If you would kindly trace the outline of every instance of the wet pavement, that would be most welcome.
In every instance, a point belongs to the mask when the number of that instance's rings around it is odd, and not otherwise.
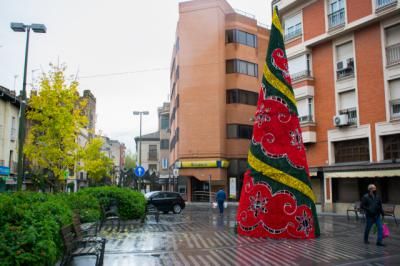
[[[362,242],[364,223],[352,217],[349,222],[345,216],[329,215],[325,214],[320,216],[321,237],[314,240],[284,240],[258,239],[240,236],[235,233],[235,218],[237,206],[230,205],[226,210],[224,216],[220,217],[216,209],[211,209],[208,204],[189,204],[180,215],[168,214],[161,214],[159,223],[155,222],[155,216],[148,216],[145,225],[132,221],[121,224],[120,230],[113,229],[111,224],[105,226],[100,235],[107,238],[104,266],[129,265],[253,265],[400,265],[400,226],[396,226],[392,220],[387,221],[391,234],[389,238],[384,240],[386,247],[379,247],[375,245],[376,237],[371,230],[369,246]],[[87,257],[75,258],[73,265],[94,265],[94,258]]]

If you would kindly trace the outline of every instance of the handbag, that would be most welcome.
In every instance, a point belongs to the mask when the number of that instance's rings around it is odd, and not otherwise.
[[[384,223],[382,226],[383,233],[382,237],[385,238],[390,236],[390,232],[388,227],[387,224]]]
[[[212,202],[212,208],[215,208],[213,209],[217,208],[217,202]]]
[[[227,208],[228,204],[227,202],[224,202],[224,208]]]

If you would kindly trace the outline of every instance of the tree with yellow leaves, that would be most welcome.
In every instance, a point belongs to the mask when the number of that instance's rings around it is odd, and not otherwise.
[[[27,115],[30,125],[24,152],[28,160],[39,169],[45,169],[51,172],[54,177],[55,187],[58,190],[60,183],[64,183],[65,174],[68,169],[73,169],[78,159],[80,148],[76,140],[80,131],[88,122],[87,118],[84,114],[84,109],[86,105],[86,101],[81,99],[79,95],[77,81],[68,82],[65,77],[66,66],[55,66],[51,65],[51,69],[48,74],[43,74],[40,81],[40,86],[38,92],[29,99]]]
[[[102,146],[104,142],[102,138],[97,137],[90,140],[85,147],[80,156],[84,165],[80,167],[88,173],[88,175],[92,182],[99,183],[104,177],[109,177],[113,166],[113,160],[107,157],[105,153],[101,151]]]

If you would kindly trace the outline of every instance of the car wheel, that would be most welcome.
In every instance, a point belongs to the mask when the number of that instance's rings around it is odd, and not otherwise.
[[[175,214],[179,214],[182,210],[181,206],[179,204],[175,204],[173,207],[173,211]]]

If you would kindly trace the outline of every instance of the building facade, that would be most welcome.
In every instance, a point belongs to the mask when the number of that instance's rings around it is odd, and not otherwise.
[[[179,18],[176,31],[176,40],[172,54],[170,80],[170,150],[169,163],[171,168],[178,169],[179,173],[177,189],[180,193],[185,194],[188,200],[195,200],[198,195],[224,188],[233,199],[238,199],[242,180],[246,165],[248,148],[252,133],[252,117],[254,116],[269,36],[269,30],[264,26],[260,25],[252,15],[236,11],[224,0],[196,0],[179,3]]]
[[[0,171],[0,191],[4,191],[6,188],[10,189],[17,184],[16,180],[17,176],[18,144],[18,135],[20,102],[16,95],[15,91],[11,91],[4,87],[0,86]]]
[[[169,102],[164,102],[162,106],[158,108],[158,121],[159,125],[158,126],[160,134],[159,157],[159,182],[163,191],[173,191],[174,187],[173,185],[175,180],[173,177],[172,172],[169,167],[169,143],[170,135],[169,118],[170,106]]]
[[[285,45],[303,133],[303,141],[306,147],[314,191],[323,210],[342,213],[365,193],[369,183],[375,183],[382,196],[384,203],[400,204],[400,162],[400,28],[399,1],[393,0],[274,0],[271,5],[278,6],[285,31]]]
[[[125,161],[125,148],[126,150],[124,143],[121,143],[117,140],[113,140],[105,136],[100,136],[103,140],[102,152],[109,158],[113,161],[113,167],[111,175],[111,183],[114,184],[120,184],[121,180],[122,173],[124,169]]]
[[[135,137],[136,151],[138,160],[137,165],[141,165],[145,169],[146,173],[143,177],[138,179],[142,182],[140,188],[146,192],[159,189],[159,185],[158,178],[160,174],[160,131],[147,134],[140,137]]]

